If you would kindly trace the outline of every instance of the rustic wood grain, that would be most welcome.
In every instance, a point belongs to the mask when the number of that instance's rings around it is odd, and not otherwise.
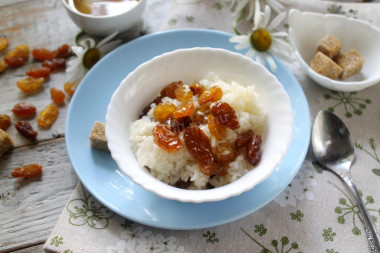
[[[78,181],[66,154],[64,138],[50,141],[17,149],[10,153],[6,154],[0,162],[0,252],[19,248],[38,243],[43,243],[47,238],[69,198],[71,193]],[[11,169],[21,165],[27,161],[31,163],[40,163],[43,167],[43,173],[40,177],[29,179],[21,179],[11,177]]]
[[[65,12],[59,0],[54,1],[44,0],[23,2],[10,6],[0,8],[0,15],[2,18],[0,25],[0,36],[7,36],[9,43],[7,49],[0,54],[1,57],[18,45],[23,44],[28,44],[31,50],[35,48],[45,48],[53,50],[65,43],[72,45],[73,37],[80,31],[69,18]],[[46,106],[52,102],[50,95],[50,88],[53,87],[63,90],[64,83],[67,82],[71,75],[63,71],[51,74],[51,78],[45,82],[44,86],[34,94],[28,95],[19,90],[16,85],[17,81],[26,77],[24,73],[31,68],[41,66],[41,63],[29,57],[29,61],[23,66],[19,68],[8,68],[4,73],[0,74],[0,114],[6,114],[12,117],[12,124],[7,131],[15,143],[15,147],[19,147],[33,142],[19,135],[14,126],[19,119],[12,114],[11,110],[16,103],[24,101],[34,104],[37,108],[37,115]],[[60,111],[58,118],[51,128],[47,129],[42,129],[38,127],[35,118],[28,120],[32,125],[39,132],[37,141],[43,141],[62,136],[64,135],[65,120],[70,100],[68,96],[65,105],[59,107]]]
[[[44,244],[41,244],[33,246],[18,250],[11,252],[14,253],[44,253],[44,252],[43,248]]]

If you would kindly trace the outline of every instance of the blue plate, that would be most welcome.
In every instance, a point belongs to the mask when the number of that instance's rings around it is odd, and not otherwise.
[[[284,86],[291,99],[295,117],[295,126],[293,139],[285,158],[268,179],[256,186],[251,190],[240,195],[223,201],[197,204],[179,202],[162,198],[141,188],[121,172],[108,153],[92,149],[89,144],[89,136],[95,120],[105,122],[105,116],[111,96],[123,79],[139,65],[158,55],[180,48],[205,47],[223,48],[231,51],[245,53],[234,49],[234,45],[228,41],[232,35],[227,33],[208,30],[195,30],[180,30],[157,33],[141,37],[126,44],[113,51],[106,56],[93,67],[82,81],[73,98],[68,113],[66,129],[66,142],[68,154],[74,168],[80,180],[93,196],[110,209],[124,217],[142,224],[160,228],[185,230],[192,229],[198,229],[220,225],[236,220],[254,212],[262,207],[272,200],[287,187],[298,171],[305,157],[309,145],[311,124],[308,103],[301,87],[289,70],[285,68],[281,62],[277,61],[278,69],[275,75]]]

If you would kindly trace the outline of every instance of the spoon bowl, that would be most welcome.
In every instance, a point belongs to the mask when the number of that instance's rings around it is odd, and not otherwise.
[[[347,127],[336,115],[329,111],[323,110],[318,113],[315,119],[312,131],[312,146],[316,159],[322,166],[338,175],[346,184],[356,199],[361,213],[362,214],[367,237],[371,252],[380,252],[380,239],[378,233],[377,235],[376,227],[364,205],[357,188],[350,174],[350,169],[355,157],[355,148],[354,141]]]

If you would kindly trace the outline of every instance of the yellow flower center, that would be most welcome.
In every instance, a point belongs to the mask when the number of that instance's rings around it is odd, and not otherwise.
[[[250,42],[253,48],[261,52],[267,51],[270,47],[272,42],[272,39],[270,34],[267,30],[263,29],[256,29],[250,36]]]
[[[95,63],[99,61],[101,57],[100,55],[100,51],[96,48],[92,48],[88,49],[83,57],[83,65],[88,69],[90,69]]]

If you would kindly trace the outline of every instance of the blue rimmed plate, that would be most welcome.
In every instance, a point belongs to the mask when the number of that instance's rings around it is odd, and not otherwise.
[[[261,208],[283,191],[297,173],[304,159],[309,145],[311,124],[308,103],[301,87],[289,70],[285,68],[281,62],[276,61],[278,68],[275,74],[289,95],[292,102],[292,107],[295,114],[295,126],[292,142],[285,158],[268,179],[258,185],[251,190],[240,195],[223,201],[197,204],[193,203],[185,203],[164,199],[150,192],[146,191],[134,183],[118,169],[110,154],[92,149],[89,144],[89,136],[95,120],[104,122],[108,104],[113,93],[124,78],[139,65],[155,56],[177,49],[195,47],[209,47],[222,48],[235,52],[245,53],[235,50],[233,44],[228,41],[232,35],[227,33],[208,30],[197,30],[191,29],[162,32],[145,36],[132,41],[111,52],[94,66],[88,73],[81,83],[73,98],[69,109],[66,128],[66,143],[69,157],[80,180],[93,196],[110,209],[122,216],[139,223],[159,228],[174,229],[198,229],[215,226],[230,222],[243,217]]]

